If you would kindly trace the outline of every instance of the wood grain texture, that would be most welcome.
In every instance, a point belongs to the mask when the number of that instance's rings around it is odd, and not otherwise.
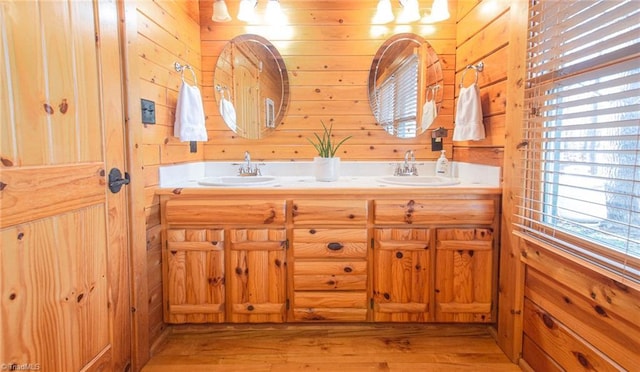
[[[3,341],[0,355],[8,364],[39,363],[42,369],[61,370],[80,370],[111,344],[108,323],[108,291],[106,234],[103,228],[106,214],[103,206],[99,205],[0,230],[0,239],[2,243],[0,281],[2,320],[0,324]],[[69,345],[60,349],[55,345]]]
[[[492,279],[494,272],[492,265],[494,254],[492,247],[493,235],[492,231],[488,229],[438,229],[436,233],[436,275],[435,290],[436,294],[435,317],[436,321],[492,322],[495,312],[493,308]]]
[[[213,72],[216,60],[227,41],[239,34],[252,33],[265,37],[277,47],[287,66],[292,94],[287,115],[280,124],[283,128],[294,127],[299,137],[288,136],[281,130],[277,130],[268,137],[250,145],[253,157],[260,160],[309,159],[314,156],[314,149],[303,139],[311,136],[320,120],[333,123],[336,138],[353,135],[353,139],[345,143],[340,157],[351,160],[394,159],[418,143],[425,144],[426,134],[412,141],[393,138],[376,125],[368,102],[367,81],[372,59],[380,45],[391,35],[401,32],[413,32],[427,39],[443,60],[445,80],[444,87],[446,104],[443,108],[443,115],[438,117],[438,125],[453,129],[452,109],[456,46],[455,40],[456,28],[453,19],[431,25],[416,23],[398,28],[391,26],[371,27],[371,21],[378,3],[371,1],[330,2],[326,1],[310,2],[282,2],[290,25],[284,29],[290,33],[277,34],[262,19],[250,25],[235,20],[225,23],[211,22],[212,6],[210,2],[200,2],[200,12],[203,91],[209,138],[226,138],[219,146],[210,141],[204,147],[204,159],[240,159],[247,146],[240,140],[227,138],[229,130],[222,123],[213,91]],[[415,154],[420,159],[435,159],[439,152],[432,152],[429,146],[421,146]],[[363,122],[364,131],[349,133],[350,122]],[[256,12],[259,18],[264,16],[265,4],[258,4]],[[314,126],[303,127],[293,124],[304,118]],[[395,152],[379,146],[380,140],[387,142]],[[237,11],[237,4],[227,4],[232,14]],[[450,12],[455,15],[455,2],[450,0]],[[450,137],[444,140],[451,152]],[[374,138],[367,137],[369,132],[376,133]],[[367,147],[359,147],[362,142]]]
[[[279,323],[285,321],[286,311],[286,294],[287,264],[285,247],[286,233],[285,229],[263,229],[230,229],[230,246],[228,267],[229,299],[228,314],[227,321],[238,323],[259,323],[264,322]],[[273,249],[273,242],[278,243],[279,249]],[[250,250],[244,243],[251,245]]]
[[[374,220],[376,224],[442,224],[446,225],[451,224],[491,224],[495,215],[495,205],[493,200],[476,200],[472,202],[461,200],[441,200],[412,199],[408,200],[374,200],[375,215]]]
[[[37,363],[42,370],[125,370],[131,366],[131,318],[126,192],[116,196],[107,191],[107,172],[112,167],[125,169],[123,110],[123,84],[119,54],[120,50],[118,5],[114,2],[83,2],[20,1],[0,3],[1,41],[3,77],[0,81],[2,99],[8,101],[2,112],[0,152],[0,226],[3,237],[0,286],[3,292],[0,319],[3,328],[0,361],[7,364]]]
[[[449,325],[355,324],[351,325],[313,324],[300,325],[251,327],[244,326],[208,328],[198,330],[186,329],[175,330],[159,348],[157,353],[144,368],[143,372],[209,371],[213,370],[230,371],[306,371],[310,370],[327,371],[435,371],[466,371],[513,372],[521,370],[509,361],[495,344],[488,327],[477,325]]]
[[[307,200],[299,199],[293,201],[292,211],[293,215],[293,222],[296,224],[335,224],[346,225],[357,224],[362,225],[366,223],[368,210],[366,200],[352,200],[348,201],[342,200]]]
[[[166,263],[167,276],[168,282],[165,300],[166,304],[164,316],[165,321],[169,323],[217,323],[225,321],[225,270],[224,231],[215,229],[168,229],[167,234],[167,246],[163,256]]]
[[[637,309],[640,298],[637,291],[598,274],[588,271],[541,248],[536,248],[531,254],[527,270],[525,296],[551,318],[571,330],[572,339],[579,344],[588,343],[612,360],[614,365],[620,365],[623,369],[631,370],[640,364],[640,356],[636,351],[640,349],[637,336],[640,332]],[[548,345],[543,343],[540,348],[550,355],[561,355],[560,360],[555,360],[561,365],[565,365],[567,360],[572,360],[572,348],[562,348],[558,350],[547,350]],[[603,361],[593,360],[585,356],[585,360],[594,365]],[[524,323],[525,332],[531,332],[530,324]],[[608,361],[605,366],[612,363]]]
[[[247,201],[225,200],[216,200],[198,199],[194,200],[186,199],[179,199],[175,200],[169,200],[166,204],[165,218],[168,223],[199,224],[283,224],[285,217],[285,204],[283,200],[263,201],[264,200]]]
[[[373,276],[373,294],[374,308],[373,319],[377,321],[398,322],[424,322],[432,320],[430,309],[432,301],[432,285],[431,280],[433,272],[433,252],[431,248],[431,229],[374,229]]]

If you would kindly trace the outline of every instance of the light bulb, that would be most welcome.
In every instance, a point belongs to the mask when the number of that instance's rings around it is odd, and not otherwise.
[[[420,14],[418,0],[399,0],[403,8],[397,19],[397,23],[404,23],[402,24],[410,23],[416,21],[420,19]]]
[[[283,25],[286,23],[286,19],[281,7],[279,0],[269,0],[266,8],[265,15],[267,22],[273,25]]]
[[[255,17],[254,9],[257,4],[257,0],[241,0],[239,5],[239,9],[237,19],[242,21],[249,22],[253,21]]]
[[[372,20],[372,24],[385,24],[391,22],[394,18],[391,4],[390,0],[380,0],[378,3],[376,12]]]
[[[448,19],[450,15],[448,8],[448,0],[434,0],[431,12],[429,16],[425,17],[424,21],[428,23],[432,23],[442,21]]]
[[[212,21],[217,22],[224,22],[231,21],[231,17],[228,11],[227,6],[224,0],[214,0],[213,7]]]

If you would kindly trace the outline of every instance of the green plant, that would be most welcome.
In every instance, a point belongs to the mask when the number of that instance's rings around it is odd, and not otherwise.
[[[324,130],[321,138],[316,132],[314,135],[317,140],[317,143],[308,138],[307,139],[316,149],[319,157],[328,158],[334,157],[339,147],[347,140],[351,138],[351,136],[347,136],[336,144],[337,143],[331,141],[332,125],[328,128],[325,126],[324,122],[321,121]]]

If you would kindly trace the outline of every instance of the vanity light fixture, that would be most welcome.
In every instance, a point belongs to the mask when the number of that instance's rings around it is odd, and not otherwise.
[[[419,6],[418,0],[401,0],[399,1],[403,8],[398,16],[396,22],[403,24],[410,23],[421,19],[420,15]]]
[[[237,19],[246,22],[251,22],[255,19],[255,14],[254,10],[257,5],[258,0],[241,0],[239,5],[239,9]]]
[[[273,25],[284,25],[286,22],[286,17],[282,10],[279,0],[268,0],[267,7],[266,5],[265,15],[267,22]]]
[[[224,0],[214,0],[213,7],[213,13],[211,19],[215,22],[226,22],[231,21],[231,17],[228,10],[227,6]]]
[[[390,22],[394,20],[394,17],[392,9],[391,0],[379,0],[376,12],[372,20],[372,24],[385,24]]]
[[[428,23],[433,23],[446,20],[450,17],[448,6],[448,0],[434,0],[431,11],[431,13],[423,18],[423,22]]]

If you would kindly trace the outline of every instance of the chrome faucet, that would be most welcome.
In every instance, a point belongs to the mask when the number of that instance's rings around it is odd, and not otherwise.
[[[417,176],[418,173],[415,161],[415,154],[413,150],[406,150],[404,157],[404,163],[402,164],[398,163],[394,172],[394,176]]]
[[[249,152],[245,150],[244,157],[244,164],[240,166],[239,170],[238,175],[243,176],[256,176],[261,175],[261,173],[257,165],[253,165],[251,161],[251,157]]]

